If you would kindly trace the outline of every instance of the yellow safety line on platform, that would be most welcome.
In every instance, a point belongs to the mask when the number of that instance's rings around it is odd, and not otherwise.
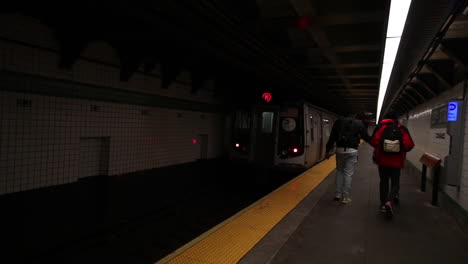
[[[154,264],[170,263],[173,264],[195,264],[199,263],[224,264],[232,264],[236,263],[256,244],[287,214],[293,209],[317,186],[335,169],[335,158],[334,156],[324,161],[303,173],[253,204],[225,221],[219,224],[184,246]]]

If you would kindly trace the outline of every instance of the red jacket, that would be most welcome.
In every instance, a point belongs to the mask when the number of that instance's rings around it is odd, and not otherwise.
[[[402,139],[403,151],[397,154],[387,154],[383,152],[381,148],[382,132],[386,128],[387,124],[396,123],[396,121],[391,119],[385,119],[380,122],[380,127],[377,127],[372,136],[370,143],[375,149],[374,154],[374,160],[377,165],[382,166],[386,166],[396,168],[403,168],[405,165],[406,156],[406,152],[410,151],[415,145],[406,127],[399,125],[402,135]]]

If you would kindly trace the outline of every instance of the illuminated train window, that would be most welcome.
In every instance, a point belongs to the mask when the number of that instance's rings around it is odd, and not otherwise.
[[[246,111],[242,111],[238,110],[240,111],[236,111],[234,127],[240,129],[250,129],[251,120],[250,113]]]
[[[272,112],[262,112],[262,133],[272,133],[273,131],[273,123],[274,113]]]

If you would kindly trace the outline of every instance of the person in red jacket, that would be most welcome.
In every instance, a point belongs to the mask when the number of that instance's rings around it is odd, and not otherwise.
[[[380,210],[385,213],[390,219],[393,215],[393,206],[399,202],[400,174],[401,168],[405,168],[406,152],[409,152],[415,145],[407,128],[397,122],[398,116],[395,112],[389,112],[379,124],[374,131],[369,144],[374,147],[374,154],[373,158],[378,167],[380,178]],[[390,193],[389,191],[389,180],[391,183]]]

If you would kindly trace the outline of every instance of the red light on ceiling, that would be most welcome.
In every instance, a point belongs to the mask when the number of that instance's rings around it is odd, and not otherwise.
[[[266,92],[262,94],[262,99],[266,101],[266,102],[270,102],[272,100],[272,96],[271,93]]]
[[[307,28],[310,26],[310,19],[307,17],[299,17],[298,19],[297,17],[296,23],[297,27],[302,29]]]
[[[199,142],[195,139],[193,139],[192,142],[193,144],[197,144]]]

